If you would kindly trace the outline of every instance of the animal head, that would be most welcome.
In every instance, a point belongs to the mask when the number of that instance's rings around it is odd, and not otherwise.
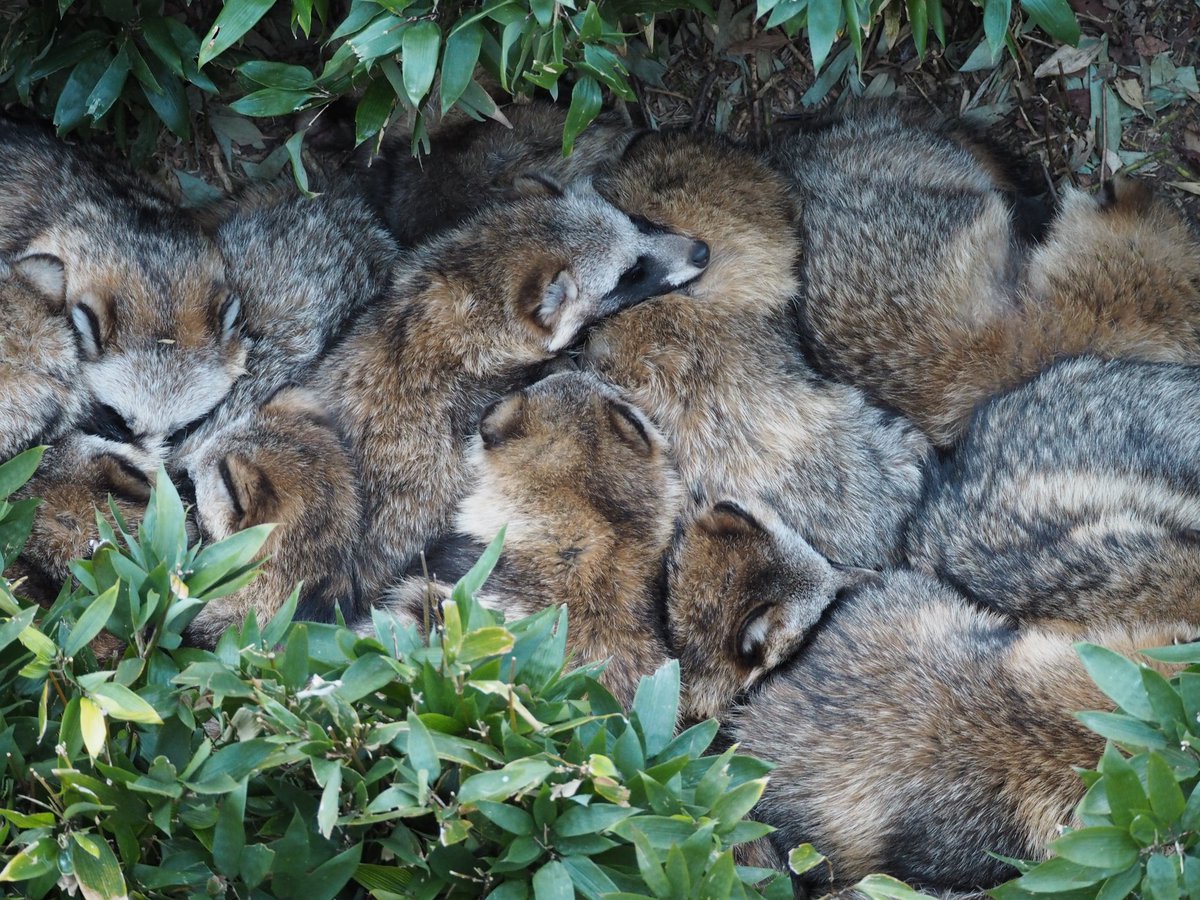
[[[680,531],[667,559],[667,612],[669,637],[681,664],[685,714],[701,719],[717,715],[740,693],[787,660],[800,647],[812,627],[843,592],[878,578],[874,572],[834,565],[767,508],[755,508],[743,502],[722,501],[700,513]]]
[[[601,197],[588,179],[576,180],[566,187],[544,175],[523,175],[517,180],[522,197],[504,208],[504,238],[518,264],[511,290],[515,317],[527,326],[548,352],[555,353],[571,345],[587,326],[649,298],[674,291],[698,277],[708,264],[709,248],[703,241],[631,217]]]
[[[684,290],[707,304],[777,307],[798,291],[794,269],[800,252],[796,203],[785,180],[756,157],[723,139],[676,132],[646,132],[630,143],[621,159],[596,181],[599,193],[639,220],[694,237],[711,247],[711,259],[704,273]]]
[[[48,449],[35,475],[20,491],[21,496],[39,498],[40,503],[30,536],[21,554],[24,571],[50,593],[50,600],[69,575],[68,565],[71,560],[89,557],[99,536],[96,521],[97,509],[113,524],[109,506],[110,498],[130,527],[135,528],[141,519],[150,495],[153,477],[159,465],[159,459],[136,448],[76,431]]]
[[[208,414],[243,372],[247,346],[241,331],[241,300],[226,289],[222,259],[207,239],[168,218],[159,229],[132,226],[120,234],[100,235],[64,223],[41,234],[24,253],[25,257],[61,259],[64,279],[64,313],[77,339],[83,385],[95,401],[86,429],[101,436],[136,443],[148,449],[178,429]]]
[[[642,547],[665,547],[682,497],[665,439],[644,414],[621,398],[617,390],[589,373],[565,372],[550,376],[493,404],[482,416],[478,435],[469,451],[470,468],[477,478],[475,489],[459,507],[458,529],[487,541],[506,523],[509,546],[553,536],[577,542],[581,562],[591,547],[600,550],[614,536]]]
[[[298,618],[331,622],[335,604],[355,601],[351,563],[360,527],[358,492],[351,462],[338,431],[314,397],[299,388],[282,389],[253,414],[214,431],[181,462],[195,499],[194,512],[201,538],[208,544],[263,523],[277,525],[261,552],[272,557],[259,578],[233,596],[209,605],[193,623],[191,635],[212,643],[225,627],[241,623],[251,607],[262,622],[275,612],[299,582],[304,581]]]

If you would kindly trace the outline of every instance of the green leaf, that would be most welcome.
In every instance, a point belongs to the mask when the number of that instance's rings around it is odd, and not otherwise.
[[[355,116],[356,145],[362,143],[377,134],[387,122],[395,106],[397,99],[396,94],[387,78],[374,78],[365,91],[357,106]]]
[[[360,842],[317,867],[313,872],[304,879],[305,895],[313,900],[333,900],[352,878],[360,862],[364,844]]]
[[[303,66],[255,60],[244,63],[237,70],[240,75],[259,85],[287,90],[306,91],[314,86],[314,78],[311,72]]]
[[[815,72],[819,72],[826,60],[836,38],[837,32],[843,21],[843,9],[841,0],[810,0],[808,7],[808,38]]]
[[[502,527],[497,535],[490,543],[478,560],[472,567],[456,584],[454,589],[457,594],[460,589],[470,596],[474,596],[483,585],[497,563],[502,551],[506,528]]]
[[[1138,776],[1130,764],[1113,745],[1108,744],[1098,766],[1104,777],[1102,783],[1108,800],[1113,822],[1118,826],[1125,827],[1129,826],[1137,812],[1150,807]]]
[[[243,851],[245,847],[245,808],[247,792],[247,780],[242,780],[237,787],[218,801],[218,816],[213,835],[212,848],[213,859],[218,872],[230,877],[236,876],[240,870]]]
[[[314,771],[321,771],[318,781],[324,783],[317,811],[317,830],[326,840],[330,837],[337,821],[342,780],[341,762],[337,760],[317,760],[312,760]]]
[[[294,180],[300,192],[310,199],[318,195],[309,190],[308,178],[302,158],[302,144],[307,130],[301,130],[292,135],[284,144],[290,161]]]
[[[489,820],[508,833],[518,836],[528,836],[533,834],[534,826],[533,820],[529,813],[519,807],[485,800],[479,800],[474,804],[480,813]]]
[[[608,831],[620,822],[642,811],[632,807],[620,807],[615,805],[602,803],[594,803],[588,806],[573,806],[559,817],[554,827],[556,833],[561,837],[572,837]]]
[[[55,839],[48,837],[44,837],[20,850],[7,864],[0,873],[0,882],[18,882],[32,880],[55,870],[59,849]]]
[[[440,762],[430,734],[422,721],[415,711],[410,709],[407,716],[408,732],[406,748],[409,764],[418,775],[424,771],[426,784],[431,784],[436,780],[440,772]],[[464,802],[460,790],[460,802]]]
[[[414,107],[419,107],[432,84],[437,67],[441,38],[440,28],[435,21],[425,20],[413,24],[403,32],[401,41],[403,78],[407,96]]]
[[[1101,869],[1117,867],[1125,868],[1137,861],[1139,848],[1129,835],[1127,830],[1113,826],[1097,826],[1073,831],[1053,841],[1051,847],[1058,856],[1080,865]]]
[[[44,635],[34,626],[30,625],[17,635],[17,639],[30,651],[41,660],[51,660],[57,655],[58,649],[54,642]]]
[[[120,583],[113,585],[93,601],[81,615],[71,630],[63,647],[66,656],[74,656],[102,630],[115,609]]]
[[[229,575],[251,562],[259,552],[269,537],[274,525],[259,525],[236,533],[225,539],[204,548],[196,558],[193,567],[193,573],[186,581],[190,596],[203,598]]]
[[[190,110],[183,82],[159,60],[151,59],[146,61],[159,86],[158,92],[148,87],[143,82],[139,85],[147,102],[161,121],[176,135],[186,140],[190,137]]]
[[[1053,893],[1069,891],[1095,885],[1109,877],[1113,870],[1105,870],[1079,865],[1063,858],[1051,858],[1023,875],[1014,882],[1015,886],[1034,893]]]
[[[288,115],[298,110],[315,97],[312,92],[279,89],[275,88],[265,88],[248,94],[229,105],[233,111],[247,116],[262,117]]]
[[[263,16],[274,5],[274,0],[227,0],[209,31],[203,39],[198,59],[198,66],[202,67],[207,63],[218,56],[244,36]]]
[[[93,122],[100,120],[111,108],[120,96],[131,69],[131,63],[129,54],[124,45],[114,58],[96,84],[87,100],[87,114]]]
[[[1124,900],[1137,886],[1142,879],[1143,871],[1143,866],[1140,862],[1133,865],[1124,872],[1112,876],[1105,881],[1096,895],[1095,900]]]
[[[442,114],[446,113],[463,94],[471,82],[479,57],[484,31],[480,25],[474,24],[463,28],[453,30],[446,40],[442,63],[440,88]]]
[[[857,890],[872,900],[928,900],[928,895],[922,893],[911,888],[902,882],[890,876],[879,874],[872,874],[864,878],[854,885],[852,890]]]
[[[1011,17],[1012,0],[983,0],[984,14],[984,30],[988,45],[994,55],[999,53],[1003,45]]]
[[[1138,651],[1145,656],[1157,660],[1170,663],[1200,664],[1200,642],[1188,643]]]
[[[91,692],[91,697],[110,718],[129,721],[141,724],[163,724],[161,717],[148,702],[123,685],[113,682],[97,685]]]
[[[489,657],[503,654],[512,650],[514,643],[514,636],[503,627],[489,626],[472,631],[466,634],[456,655],[459,660],[466,663],[473,662]]]
[[[711,808],[710,816],[720,823],[719,834],[732,829],[755,805],[765,789],[767,782],[766,777],[749,781],[721,795]]]
[[[570,873],[560,861],[551,861],[542,866],[534,875],[532,879],[535,900],[574,900],[575,893]]]
[[[563,866],[569,871],[571,879],[578,893],[588,900],[598,900],[618,891],[618,887],[595,862],[584,856],[569,855],[561,859]]]
[[[788,855],[788,865],[790,870],[797,875],[803,874],[825,861],[825,857],[814,849],[813,844],[807,843],[799,846],[790,851]]]
[[[600,112],[602,101],[601,91],[598,83],[592,76],[583,76],[577,80],[572,90],[571,100],[565,124],[563,140],[563,154],[568,155],[572,152],[575,140]]]
[[[1156,749],[1163,749],[1167,747],[1167,741],[1161,733],[1138,719],[1118,713],[1094,712],[1076,713],[1076,718],[1091,730],[1125,747]]]
[[[253,889],[263,882],[271,870],[275,857],[275,851],[264,844],[252,844],[243,848],[240,855],[240,873],[247,886]]]
[[[1146,863],[1146,873],[1143,882],[1144,893],[1148,900],[1177,900],[1181,895],[1177,869],[1175,860],[1179,857],[1168,857],[1156,854],[1150,857]]]
[[[1181,816],[1186,806],[1186,800],[1171,768],[1159,754],[1150,754],[1147,760],[1146,773],[1147,793],[1151,808],[1155,815],[1165,823],[1173,823]]]
[[[659,861],[657,851],[643,832],[637,828],[636,823],[630,823],[625,830],[625,836],[633,842],[639,871],[647,885],[657,897],[666,897],[671,895],[671,885]]]
[[[85,900],[127,900],[128,895],[124,878],[116,858],[107,842],[95,834],[76,832],[72,836],[74,843],[69,849],[70,860]]]
[[[107,69],[112,58],[105,50],[98,50],[78,63],[71,72],[59,95],[54,114],[53,121],[60,135],[65,134],[83,123],[87,115],[87,101],[100,78]]]
[[[680,684],[679,665],[678,660],[671,660],[658,669],[653,676],[642,678],[637,688],[632,706],[632,715],[636,716],[644,738],[646,757],[655,757],[667,746],[675,732],[678,713]]]
[[[1067,0],[1021,0],[1021,7],[1039,27],[1057,41],[1073,46],[1077,46],[1080,36],[1080,26],[1073,10]]]
[[[506,799],[533,786],[541,783],[554,771],[554,767],[545,761],[527,758],[515,760],[499,770],[483,772],[471,776],[464,780],[458,793],[459,804],[470,804],[478,800],[484,799],[497,801]]]
[[[15,640],[30,627],[38,610],[37,606],[29,606],[0,627],[0,649],[5,648]]]
[[[907,0],[907,8],[913,41],[919,57],[923,60],[926,52],[929,26],[928,19],[928,8],[925,0]]]
[[[1142,681],[1139,665],[1109,649],[1088,643],[1077,643],[1075,649],[1092,679],[1103,692],[1112,699],[1125,711],[1142,720],[1153,721],[1155,717],[1153,708]]]

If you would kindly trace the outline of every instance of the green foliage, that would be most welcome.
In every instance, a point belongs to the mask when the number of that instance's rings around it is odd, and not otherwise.
[[[78,886],[86,898],[144,896],[332,897],[356,892],[377,897],[787,897],[791,888],[780,874],[735,867],[730,847],[771,831],[743,818],[762,793],[768,765],[733,753],[702,757],[717,731],[711,721],[674,736],[679,684],[676,662],[642,682],[629,715],[596,680],[601,666],[566,671],[566,611],[555,609],[509,624],[472,600],[499,554],[502,535],[456,588],[429,640],[380,611],[367,638],[339,624],[292,623],[296,594],[268,624],[250,614],[242,627],[225,633],[214,652],[180,647],[180,631],[202,606],[252,579],[266,529],[250,530],[208,547],[187,546],[181,500],[162,472],[136,537],[118,517],[89,561],[74,564],[75,581],[48,610],[22,605],[0,579],[0,878],[6,893],[38,898]],[[25,506],[3,502],[0,513],[9,560],[30,530]],[[6,497],[33,472],[40,450],[0,466],[0,488]],[[90,645],[104,630],[128,642],[119,658],[97,658]]]
[[[1077,810],[1081,827],[1066,832],[1051,844],[1052,858],[1038,864],[1015,861],[1022,875],[991,892],[1002,900],[1058,894],[1112,900],[1134,895],[1154,900],[1200,895],[1200,739],[1195,735],[1200,707],[1200,644],[1181,645],[1145,652],[1148,657],[1189,666],[1169,679],[1152,669],[1099,646],[1080,644],[1076,647],[1092,679],[1119,707],[1116,712],[1079,712],[1080,721],[1110,741],[1095,771],[1080,772],[1088,789]]]
[[[341,21],[332,21],[328,0],[230,0],[197,4],[182,15],[170,11],[163,0],[62,0],[28,5],[17,17],[0,47],[0,103],[19,102],[40,111],[64,133],[83,127],[111,131],[136,160],[148,158],[163,127],[187,141],[201,111],[229,159],[231,143],[259,144],[262,136],[247,118],[315,111],[342,97],[356,97],[356,138],[361,144],[401,117],[414,124],[413,151],[426,141],[425,114],[457,108],[476,118],[501,115],[477,79],[481,70],[510,94],[570,91],[570,110],[563,144],[565,153],[599,111],[604,90],[630,101],[636,99],[629,82],[631,59],[645,59],[657,16],[695,12],[717,23],[711,0],[492,0],[478,3],[446,3],[435,0],[353,0]],[[903,12],[919,54],[925,55],[930,33],[945,45],[947,13],[941,0],[757,0],[756,12],[766,28],[781,28],[791,38],[806,30],[815,68],[822,69],[840,37],[850,44],[833,62],[833,79],[842,77],[854,55],[861,69],[864,44],[878,25],[898,34]],[[977,66],[996,61],[1005,45],[1014,50],[1010,30],[1028,25],[1013,18],[1013,0],[972,0],[982,11],[985,38],[967,63]],[[1058,41],[1075,44],[1080,34],[1068,0],[1020,0],[1019,7],[1031,23]],[[299,140],[252,174],[272,174],[290,158],[299,179]],[[260,58],[265,45],[277,48],[273,59]]]

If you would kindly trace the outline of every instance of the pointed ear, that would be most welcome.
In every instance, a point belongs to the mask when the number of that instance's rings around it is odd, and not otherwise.
[[[524,198],[555,198],[564,196],[565,188],[559,181],[550,176],[543,173],[530,171],[517,175],[513,181],[513,189],[516,196]]]
[[[731,501],[721,501],[699,516],[696,525],[716,536],[748,536],[761,533],[765,530],[762,525],[738,503]]]
[[[241,453],[229,453],[220,461],[219,470],[237,526],[241,529],[277,520],[278,498],[273,485],[266,471]]]
[[[571,273],[564,268],[543,288],[538,304],[534,312],[534,319],[542,327],[549,331],[553,332],[565,308],[578,299],[578,285]]]
[[[220,328],[221,342],[228,343],[240,330],[242,306],[241,298],[236,294],[230,293],[221,304],[218,315]]]
[[[736,639],[736,650],[739,663],[748,668],[761,664],[765,654],[765,648],[772,629],[772,613],[775,607],[764,604],[752,610],[743,620],[739,627]]]
[[[14,264],[14,268],[26,278],[40,291],[57,304],[61,304],[65,299],[66,286],[64,265],[59,257],[48,254],[34,254],[22,258]]]
[[[104,343],[104,332],[102,324],[103,309],[95,296],[87,293],[70,307],[70,319],[79,339],[81,350],[88,359],[94,360],[99,358],[102,352]]]
[[[485,448],[490,450],[521,434],[524,426],[525,396],[523,392],[517,392],[490,405],[485,411],[480,422],[479,431]]]
[[[609,406],[609,420],[614,430],[623,441],[642,456],[649,456],[653,453],[655,445],[651,435],[651,426],[641,412],[628,404],[618,401],[612,401]]]

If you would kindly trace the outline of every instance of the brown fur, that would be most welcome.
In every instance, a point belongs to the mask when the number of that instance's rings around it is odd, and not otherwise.
[[[370,194],[379,204],[390,229],[402,245],[412,246],[459,225],[479,211],[514,200],[513,179],[527,171],[540,171],[564,183],[596,173],[607,161],[620,155],[631,134],[615,114],[604,114],[578,137],[569,157],[562,154],[562,138],[567,110],[546,102],[508,105],[503,111],[512,128],[494,120],[446,122],[432,132],[429,156],[413,157],[408,136],[386,139],[379,157],[372,159],[365,173]]]
[[[139,452],[130,446],[79,433],[72,433],[47,450],[35,475],[17,494],[18,498],[35,497],[41,500],[28,542],[8,573],[9,579],[26,578],[18,593],[39,602],[50,602],[70,577],[68,562],[89,557],[100,536],[96,526],[97,508],[110,524],[116,525],[108,506],[110,496],[131,528],[136,527],[144,511],[158,464],[157,456]]]
[[[482,215],[463,228],[425,246],[398,269],[389,295],[360,318],[348,338],[325,362],[317,379],[331,408],[336,409],[354,451],[366,507],[366,525],[360,561],[368,600],[396,577],[427,540],[446,530],[464,488],[464,449],[487,404],[528,380],[588,324],[669,286],[681,284],[700,272],[689,260],[696,242],[670,233],[646,234],[584,184],[563,190],[547,180],[526,179],[527,198]]]
[[[584,373],[561,373],[499,401],[484,417],[470,452],[469,469],[476,484],[459,508],[456,525],[471,546],[466,559],[451,560],[434,548],[427,562],[438,578],[437,594],[446,597],[454,580],[504,525],[508,527],[500,563],[484,588],[484,601],[514,619],[565,602],[569,619],[567,646],[577,664],[610,659],[602,680],[628,706],[641,676],[651,674],[668,659],[658,625],[653,593],[681,497],[665,441],[650,422],[606,384]],[[388,604],[421,622],[426,580],[414,573],[392,592]]]
[[[341,603],[346,617],[352,619],[357,596],[353,576],[353,562],[361,532],[360,504],[351,460],[332,421],[310,393],[297,389],[286,389],[274,395],[261,409],[213,434],[189,460],[189,475],[196,491],[196,516],[202,537],[208,544],[250,527],[270,523],[277,525],[261,552],[267,560],[259,577],[233,595],[210,602],[190,625],[189,638],[210,647],[228,627],[240,626],[251,609],[262,624],[275,614],[299,582],[304,582],[296,615],[297,620],[334,621],[335,609]]]
[[[802,327],[822,368],[912,418],[941,447],[958,438],[972,411],[990,397],[1018,385],[1056,359],[1083,353],[1147,360],[1197,361],[1200,348],[1200,247],[1183,221],[1141,185],[1121,180],[1100,200],[1069,189],[1041,245],[1026,246],[1015,217],[1011,183],[1000,168],[960,133],[890,106],[868,105],[821,129],[802,132],[775,153],[775,162],[792,177],[803,212],[805,299]]]
[[[83,406],[79,388],[78,360],[75,341],[64,315],[64,280],[61,262],[52,256],[30,256],[11,266],[0,259],[0,461],[36,443],[52,441],[78,417]]]
[[[1072,646],[1073,636],[1035,628],[1016,630],[1005,619],[976,609],[939,583],[914,573],[896,572],[836,607],[799,656],[731,716],[731,736],[744,751],[778,764],[753,816],[780,829],[770,837],[781,851],[810,840],[829,858],[835,884],[848,884],[872,872],[883,872],[935,890],[987,888],[1017,874],[985,851],[1025,858],[1043,858],[1060,825],[1078,824],[1072,812],[1086,789],[1070,766],[1094,767],[1106,742],[1073,718],[1074,711],[1114,708],[1087,675]],[[1077,636],[1125,654],[1193,637],[1195,631],[1183,625],[1162,624],[1134,629],[1099,629]]]
[[[623,388],[666,432],[688,491],[700,507],[730,495],[751,497],[773,508],[825,554],[848,564],[879,566],[895,561],[899,533],[919,494],[928,447],[916,429],[868,405],[858,390],[822,379],[807,367],[792,340],[791,301],[799,288],[794,272],[799,251],[792,204],[783,180],[746,152],[717,139],[663,134],[639,138],[599,188],[624,209],[706,241],[712,254],[704,274],[686,290],[629,310],[593,330],[583,352],[584,363]]]
[[[66,315],[79,340],[81,384],[105,410],[103,414],[148,449],[180,427],[208,413],[243,371],[245,348],[239,328],[239,303],[225,288],[223,263],[212,242],[150,185],[92,153],[67,147],[40,130],[0,119],[0,251],[16,258],[39,253],[60,258],[65,268]]]

